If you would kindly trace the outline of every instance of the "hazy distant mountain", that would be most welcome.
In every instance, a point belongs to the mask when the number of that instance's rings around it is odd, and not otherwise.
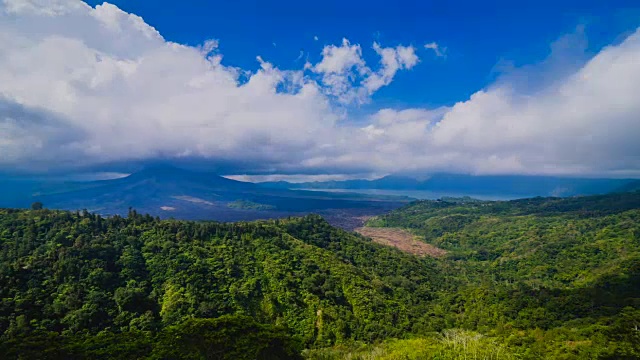
[[[201,219],[225,221],[247,220],[297,215],[312,212],[322,213],[328,210],[359,209],[375,213],[400,206],[411,199],[378,195],[356,194],[358,190],[384,190],[427,191],[439,194],[468,195],[494,195],[510,197],[553,196],[566,196],[605,193],[617,190],[638,188],[638,181],[610,179],[586,179],[528,176],[478,176],[439,174],[421,180],[407,176],[389,176],[375,180],[355,180],[305,183],[295,184],[284,182],[254,184],[228,179],[213,173],[192,171],[166,166],[152,166],[123,178],[108,180],[77,182],[43,178],[30,178],[6,176],[0,177],[0,207],[29,207],[32,202],[39,201],[49,208],[68,209],[85,209],[102,214],[126,214],[130,206],[140,212],[165,217],[173,217],[181,219]],[[353,190],[346,193],[328,191],[334,189]],[[304,191],[305,187],[321,191]]]
[[[374,180],[356,180],[298,183],[274,182],[261,184],[267,187],[297,189],[332,189],[365,190],[373,189],[382,190],[407,190],[428,191],[438,193],[448,193],[462,195],[496,195],[529,197],[534,196],[563,196],[586,195],[607,193],[633,182],[633,180],[625,179],[605,179],[571,178],[545,176],[503,175],[479,176],[453,174],[436,174],[421,180],[412,177],[393,175]]]
[[[43,179],[27,179],[6,177],[0,180],[0,186],[7,190],[0,194],[0,207],[28,207],[33,201],[41,201],[47,208],[68,209],[84,209],[106,215],[127,213],[130,206],[139,212],[166,217],[226,221],[247,220],[295,215],[312,212],[321,212],[330,209],[370,209],[376,212],[397,207],[407,202],[408,198],[374,196],[358,194],[342,194],[308,191],[269,188],[255,184],[228,179],[212,173],[190,171],[168,166],[153,166],[119,179],[84,182],[68,182]]]
[[[623,192],[640,191],[640,180],[635,180],[625,184],[622,186],[615,189],[615,192]]]

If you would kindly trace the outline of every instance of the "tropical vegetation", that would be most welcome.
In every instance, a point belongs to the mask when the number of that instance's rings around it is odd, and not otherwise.
[[[368,238],[332,227],[320,216],[237,223],[193,222],[160,219],[130,211],[127,217],[114,216],[106,218],[84,211],[72,212],[48,210],[39,206],[29,210],[0,209],[0,352],[7,358],[281,359],[295,358],[324,359],[635,359],[640,357],[640,192],[589,197],[529,199],[505,202],[487,202],[468,199],[420,201],[368,221],[368,226],[407,228],[424,241],[448,251],[442,258],[419,257],[374,243]]]

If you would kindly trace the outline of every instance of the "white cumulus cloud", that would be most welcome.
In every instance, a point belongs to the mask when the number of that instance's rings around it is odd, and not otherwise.
[[[370,96],[382,87],[390,84],[398,71],[404,69],[410,69],[416,65],[419,60],[412,46],[402,46],[383,48],[377,43],[373,43],[373,50],[381,57],[379,69],[375,71],[368,67],[362,56],[362,50],[359,44],[352,45],[347,39],[343,39],[342,46],[329,45],[322,50],[322,61],[311,68],[314,72],[323,75],[321,80],[327,94],[334,97],[341,103],[345,104],[356,103],[361,104],[367,102]]]
[[[636,30],[619,44],[608,46],[591,58],[558,72],[535,73],[540,80],[533,87],[521,86],[529,71],[524,67],[517,77],[506,77],[450,107],[436,108],[382,109],[354,119],[349,106],[369,102],[374,92],[391,83],[399,71],[412,69],[420,63],[415,47],[398,45],[386,47],[374,42],[372,54],[380,61],[366,63],[362,46],[348,41],[323,47],[320,61],[293,70],[282,69],[255,54],[260,69],[249,71],[224,64],[216,39],[195,47],[170,42],[141,18],[107,3],[94,7],[75,0],[2,0],[0,7],[0,169],[45,169],[153,159],[199,159],[233,168],[232,173],[273,174],[376,174],[404,171],[449,171],[479,173],[586,174],[640,176],[640,43],[640,30]],[[441,56],[445,51],[433,42],[424,46]]]

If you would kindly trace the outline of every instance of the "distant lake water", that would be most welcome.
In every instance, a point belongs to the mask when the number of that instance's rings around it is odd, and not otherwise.
[[[394,190],[372,189],[321,189],[306,188],[298,190],[345,193],[356,193],[372,195],[404,196],[422,200],[435,200],[444,197],[461,197],[468,196],[472,198],[483,200],[491,200],[495,201],[502,200],[511,200],[537,196],[535,195],[511,195],[507,194],[499,195],[483,195],[464,193],[455,193],[435,192],[419,190]]]

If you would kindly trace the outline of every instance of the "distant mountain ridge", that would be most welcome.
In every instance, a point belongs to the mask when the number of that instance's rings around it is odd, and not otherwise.
[[[281,217],[340,209],[369,209],[374,213],[398,207],[408,202],[409,198],[374,196],[359,194],[344,194],[271,188],[252,183],[229,179],[214,173],[193,171],[164,165],[149,167],[121,178],[83,182],[77,182],[41,179],[37,180],[6,177],[0,179],[0,187],[4,190],[0,195],[0,208],[26,208],[36,201],[42,202],[48,208],[69,210],[84,209],[104,215],[126,214],[130,207],[142,213],[148,213],[155,216],[203,220],[234,221]]]
[[[608,193],[632,183],[636,180],[628,179],[582,178],[572,178],[545,176],[507,175],[483,175],[479,176],[455,174],[435,174],[423,180],[401,175],[390,175],[376,180],[355,180],[295,183],[279,182],[271,182],[261,183],[262,186],[277,188],[302,189],[328,189],[363,190],[406,190],[427,191],[443,193],[453,193],[461,195],[504,195],[528,197],[539,196],[563,196],[590,195]]]
[[[633,180],[635,181],[631,181],[620,187],[615,190],[617,192],[625,192],[640,191],[640,180]]]
[[[374,180],[355,180],[301,183],[295,184],[286,182],[254,183],[232,180],[211,172],[193,171],[165,165],[157,165],[148,167],[124,177],[107,180],[85,181],[61,181],[59,177],[45,177],[33,178],[4,176],[0,177],[0,207],[26,208],[36,201],[42,202],[48,208],[69,210],[84,209],[104,215],[126,214],[129,207],[155,216],[205,220],[232,221],[282,217],[312,213],[325,213],[329,209],[334,215],[338,209],[356,209],[358,214],[369,215],[392,209],[411,201],[412,191],[432,192],[438,198],[445,196],[503,196],[507,198],[589,195],[637,189],[640,181],[615,179],[588,179],[524,176],[479,176],[439,174],[419,179],[407,176],[393,175]],[[402,197],[357,192],[364,190],[404,190],[408,196]],[[362,214],[362,209],[373,213]],[[340,193],[333,189],[344,189]]]

